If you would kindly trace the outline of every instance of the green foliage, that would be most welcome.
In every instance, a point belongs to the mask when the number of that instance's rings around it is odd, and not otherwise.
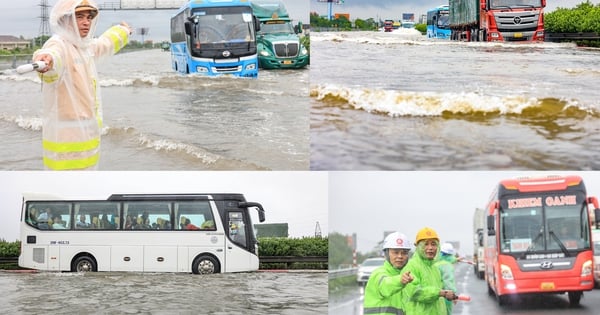
[[[328,241],[327,237],[323,238],[310,237],[296,238],[275,238],[270,237],[266,238],[259,238],[259,256],[328,256]]]
[[[422,33],[422,34],[426,34],[427,32],[427,25],[423,23],[419,24],[415,24],[415,29]]]
[[[357,280],[356,275],[350,275],[345,277],[341,277],[329,280],[329,284],[328,287],[330,296],[335,295],[342,295],[346,292],[350,290],[355,290],[357,285]]]
[[[574,8],[569,9],[565,8],[559,8],[552,12],[545,14],[544,19],[544,27],[546,32],[563,33],[588,32],[593,32],[600,33],[600,4],[594,5],[588,1],[581,3]]]
[[[18,257],[20,253],[20,245],[21,245],[20,241],[10,242],[5,241],[4,239],[0,239],[0,257]]]
[[[329,234],[329,263],[331,269],[335,269],[342,265],[351,265],[353,257],[352,248],[348,245],[346,236],[336,232],[334,232]]]

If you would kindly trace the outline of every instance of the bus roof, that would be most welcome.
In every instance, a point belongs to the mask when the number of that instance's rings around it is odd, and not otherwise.
[[[530,192],[552,190],[564,190],[571,186],[576,186],[582,184],[583,181],[581,177],[576,175],[563,176],[555,175],[548,175],[550,176],[532,177],[518,177],[520,178],[501,180],[500,185],[509,190],[517,190],[521,192]]]
[[[150,200],[226,200],[245,201],[243,194],[239,193],[185,193],[183,194],[112,194],[105,200],[114,201]],[[39,201],[82,200],[100,200],[96,197],[91,199],[87,198],[80,199],[74,198],[65,198],[54,195],[42,193],[33,193],[29,192],[23,194],[25,201]]]

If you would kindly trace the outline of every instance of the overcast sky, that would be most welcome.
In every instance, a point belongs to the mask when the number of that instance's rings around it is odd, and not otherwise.
[[[403,13],[414,13],[416,19],[421,15],[426,13],[428,9],[448,4],[448,0],[345,0],[344,4],[340,5],[332,5],[332,13],[350,13],[350,19],[353,20],[357,18],[365,19],[369,18],[392,19],[396,20],[400,19]],[[546,12],[553,11],[558,7],[571,8],[585,0],[547,0]],[[311,11],[317,12],[320,16],[327,16],[329,8],[328,3],[320,2],[317,0],[310,0],[311,4]],[[591,0],[590,2],[595,4],[600,3],[600,0]]]
[[[151,39],[156,42],[160,42],[164,40],[169,40],[170,36],[170,18],[177,10],[127,10],[119,11],[101,10],[99,16],[98,27],[96,31],[98,36],[105,30],[112,25],[125,21],[135,29],[142,28],[149,28],[149,34],[143,38],[145,40]],[[40,18],[41,14],[40,0],[0,0],[0,35],[5,35],[22,36],[26,38],[32,38],[38,36],[41,22]],[[309,0],[281,0],[285,5],[292,19],[308,24],[309,22]],[[119,2],[119,0],[95,0],[100,5],[106,3]],[[140,41],[143,40],[139,32],[133,35],[132,39]],[[58,1],[56,0],[48,0],[48,4],[52,6]],[[132,1],[136,3],[144,0],[121,0],[124,1]],[[154,3],[154,0],[145,0],[149,2]]]
[[[524,176],[534,176],[554,174],[580,174],[586,184],[588,195],[600,197],[600,172],[502,172],[498,171],[478,172],[459,171],[447,172],[436,172],[415,171],[411,172],[329,172],[329,231],[349,235],[356,232],[358,251],[365,253],[370,251],[383,239],[384,231],[399,231],[407,235],[410,240],[414,242],[417,232],[422,228],[428,226],[437,231],[442,241],[461,241],[461,255],[471,255],[473,251],[472,224],[473,213],[477,207],[484,208],[494,187],[502,179]]]
[[[0,222],[0,239],[11,241],[19,239],[19,228],[21,205],[24,191],[58,195],[66,198],[87,199],[105,199],[114,193],[211,193],[226,192],[243,193],[248,201],[261,203],[265,209],[266,223],[288,223],[290,237],[314,236],[317,221],[324,236],[328,230],[327,197],[327,172],[278,172],[274,171],[256,172],[195,172],[191,171],[179,172],[20,172],[2,171],[0,175],[0,211],[2,215]],[[253,214],[254,223],[258,223],[256,214]]]

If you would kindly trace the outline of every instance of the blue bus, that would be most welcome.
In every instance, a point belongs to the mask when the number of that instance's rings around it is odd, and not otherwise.
[[[260,25],[253,13],[249,0],[189,0],[171,19],[171,50],[172,68],[181,73],[198,73],[212,76],[226,74],[244,77],[258,77],[258,61],[257,56],[256,33],[259,29]]]
[[[427,38],[434,38],[449,39],[451,32],[449,25],[449,5],[443,5],[438,7],[428,10],[427,15]]]

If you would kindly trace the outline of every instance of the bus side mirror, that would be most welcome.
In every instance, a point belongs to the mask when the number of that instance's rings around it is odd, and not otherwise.
[[[256,32],[260,31],[261,27],[260,25],[260,21],[258,19],[254,14],[253,16],[253,20],[255,31]]]
[[[495,235],[495,222],[494,217],[493,215],[489,215],[488,217],[487,215],[487,232],[488,236],[492,236]]]
[[[239,208],[243,208],[254,207],[258,208],[259,221],[262,222],[266,221],[265,220],[265,213],[263,208],[261,204],[254,202],[239,202],[238,205]]]
[[[192,34],[192,22],[188,21],[187,20],[184,24],[185,30],[185,34],[189,36],[193,35]]]
[[[486,10],[487,4],[486,5],[487,0],[480,0],[480,6],[481,10]]]
[[[302,22],[298,22],[298,23],[294,28],[296,34],[301,34],[303,32],[302,27],[303,29]]]
[[[600,210],[599,208],[595,208],[597,209],[594,209],[595,220],[596,228],[598,228],[598,226],[600,223]]]
[[[546,0],[542,0],[541,4],[542,2],[542,7],[545,7],[546,5]]]

